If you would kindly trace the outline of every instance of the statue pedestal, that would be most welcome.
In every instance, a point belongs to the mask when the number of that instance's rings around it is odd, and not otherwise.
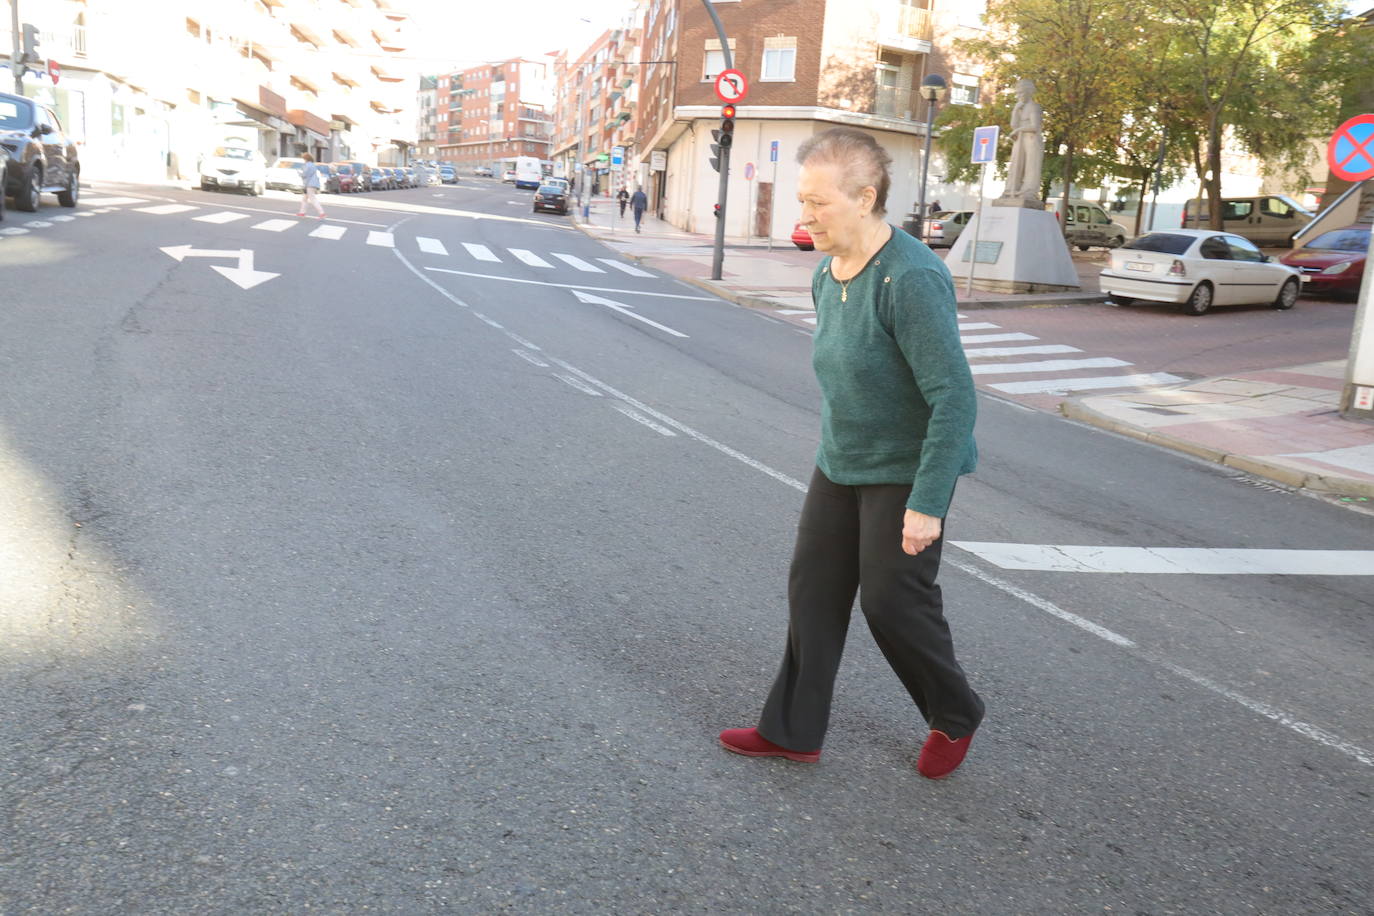
[[[1080,289],[1079,279],[1058,221],[1052,212],[1020,206],[985,206],[960,233],[945,260],[957,286],[967,281],[975,234],[978,239],[978,254],[973,285],[984,290],[1013,293],[1059,292]]]

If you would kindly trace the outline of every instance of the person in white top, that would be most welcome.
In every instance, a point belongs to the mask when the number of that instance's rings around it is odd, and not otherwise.
[[[304,195],[300,209],[296,216],[305,217],[307,207],[313,207],[318,219],[324,219],[323,209],[318,200],[318,195],[322,185],[321,171],[310,152],[304,152],[301,157],[305,160],[302,169],[302,179],[304,191]]]

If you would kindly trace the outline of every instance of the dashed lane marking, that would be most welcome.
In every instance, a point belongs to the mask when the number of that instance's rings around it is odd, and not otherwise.
[[[298,221],[286,219],[275,219],[264,221],[253,225],[251,229],[273,232],[281,232],[296,225]]]
[[[179,204],[164,204],[155,206],[134,208],[134,212],[138,212],[159,215],[166,215],[191,211],[199,208],[194,206]]]
[[[1044,379],[990,384],[989,387],[1007,394],[1065,394],[1072,391],[1099,390],[1117,388],[1139,388],[1156,387],[1183,382],[1185,379],[1166,373],[1153,373],[1098,377]]]
[[[552,265],[529,250],[516,248],[506,249],[519,260],[527,265],[535,267],[553,269]]]
[[[971,359],[1044,354],[1078,353],[1082,351],[1078,348],[1072,346],[1051,344],[1013,347],[983,347],[965,348],[965,356]]]
[[[347,231],[347,227],[332,225],[321,225],[309,233],[309,236],[329,240],[339,240]]]
[[[605,271],[575,256],[556,252],[552,252],[552,256],[561,260],[580,271],[598,273],[604,273]]]
[[[232,222],[243,219],[249,218],[248,214],[231,211],[223,211],[196,217],[192,218],[197,221],[201,221],[214,224],[222,224]]]
[[[1005,333],[1001,334],[961,336],[961,344],[980,344],[1000,342],[1039,340],[1035,336],[1024,333]]]
[[[424,253],[444,256],[448,256],[448,251],[442,241],[438,239],[427,237],[417,237],[416,239],[419,249]]]
[[[370,230],[366,242],[368,245],[380,247],[392,248],[396,247],[393,233]]]
[[[462,245],[473,257],[480,261],[501,263],[501,259],[497,256],[485,245],[464,242]]]
[[[609,258],[597,258],[598,261],[614,269],[619,270],[631,276],[650,278],[655,276],[651,273],[643,270],[637,267]]]
[[[1131,362],[1109,357],[1080,359],[1050,360],[1022,363],[979,364],[970,368],[973,375],[1027,373],[1070,371],[1094,368],[1111,368],[1129,366]]]

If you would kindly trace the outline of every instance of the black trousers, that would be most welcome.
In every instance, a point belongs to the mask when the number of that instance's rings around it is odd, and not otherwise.
[[[901,551],[901,535],[910,485],[841,486],[815,470],[803,507],[789,579],[789,633],[782,665],[764,707],[758,729],[767,740],[794,751],[820,750],[828,725],[834,684],[856,595],[877,644],[931,728],[938,729],[955,739],[971,734],[982,720],[984,705],[956,660],[937,577],[944,537],[913,557]]]

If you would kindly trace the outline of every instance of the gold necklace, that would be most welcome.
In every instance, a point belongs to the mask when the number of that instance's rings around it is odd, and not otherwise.
[[[841,302],[847,302],[847,291],[848,285],[868,266],[869,260],[873,263],[881,263],[876,261],[870,255],[870,259],[862,266],[858,272],[849,278],[849,280],[841,281],[833,274],[833,259],[832,262],[832,268],[829,272],[832,277],[841,287]]]

